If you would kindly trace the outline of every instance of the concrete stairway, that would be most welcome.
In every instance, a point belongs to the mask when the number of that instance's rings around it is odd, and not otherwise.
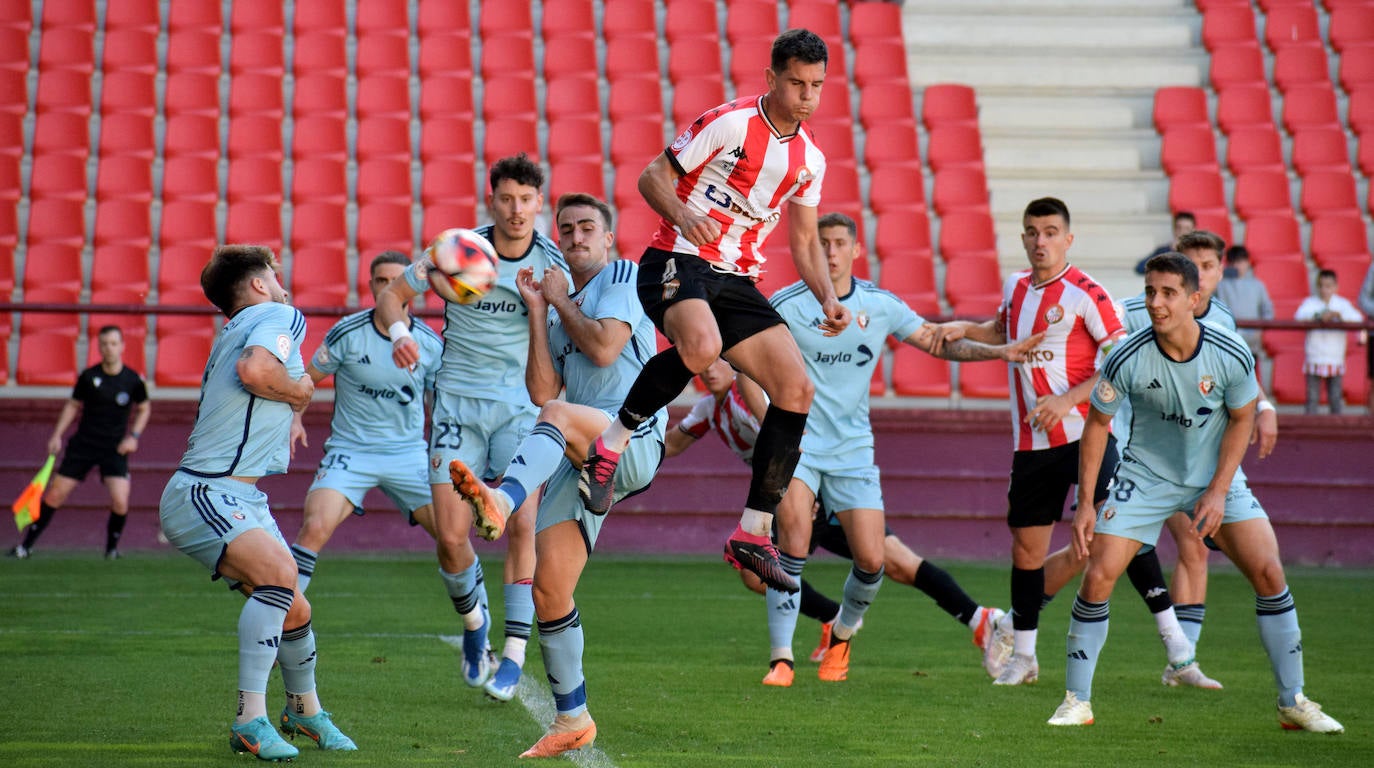
[[[1169,237],[1168,183],[1158,164],[1159,140],[1150,122],[1154,89],[1168,85],[1199,85],[1205,81],[1208,59],[1200,44],[1201,17],[1187,0],[965,0],[957,4],[934,0],[906,0],[903,26],[909,49],[908,69],[914,89],[950,81],[976,88],[991,200],[1004,272],[1025,266],[1019,236],[1021,211],[1031,198],[1048,195],[1063,198],[1071,210],[1076,241],[1069,257],[1100,280],[1117,298],[1133,295],[1141,289],[1132,269],[1137,260]]]

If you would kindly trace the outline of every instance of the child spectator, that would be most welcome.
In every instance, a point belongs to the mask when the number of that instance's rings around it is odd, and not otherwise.
[[[1317,413],[1322,382],[1326,383],[1329,406],[1331,414],[1341,414],[1343,405],[1342,382],[1345,366],[1347,330],[1310,330],[1306,336],[1304,371],[1307,383],[1306,414]],[[1316,280],[1316,295],[1306,298],[1295,313],[1295,319],[1322,323],[1345,322],[1360,322],[1364,316],[1346,299],[1336,294],[1338,277],[1333,270],[1320,270]]]

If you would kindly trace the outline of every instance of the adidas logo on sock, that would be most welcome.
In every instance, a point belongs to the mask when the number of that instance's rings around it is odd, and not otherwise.
[[[275,648],[279,647],[279,637],[273,637],[258,641],[258,644],[264,645],[271,648]]]
[[[1087,661],[1089,658],[1085,651],[1080,649],[1069,653],[1067,658],[1083,661]]]

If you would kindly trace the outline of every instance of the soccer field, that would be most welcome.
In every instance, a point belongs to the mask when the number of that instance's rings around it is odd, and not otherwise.
[[[1374,764],[1374,676],[1361,643],[1374,634],[1368,591],[1373,573],[1361,570],[1295,569],[1289,573],[1304,631],[1308,692],[1347,727],[1341,737],[1284,732],[1275,723],[1273,679],[1255,632],[1252,596],[1241,578],[1226,568],[1214,573],[1200,655],[1205,670],[1227,686],[1222,692],[1168,689],[1158,683],[1164,656],[1147,612],[1129,587],[1117,590],[1112,630],[1094,688],[1095,727],[1055,730],[1044,723],[1062,698],[1064,636],[1070,599],[1061,595],[1042,617],[1039,684],[995,690],[982,669],[968,632],[912,588],[886,582],[855,642],[849,682],[822,684],[807,657],[817,638],[815,622],[799,622],[797,683],[788,690],[760,686],[769,653],[763,604],[719,561],[594,557],[577,595],[586,633],[589,706],[601,732],[594,748],[574,760],[592,766],[666,766],[1137,765],[1354,766]],[[142,552],[112,564],[89,555],[44,552],[30,561],[0,561],[1,766],[210,766],[251,763],[226,747],[236,680],[235,622],[241,601],[184,556]],[[519,699],[498,705],[460,683],[456,642],[460,627],[428,557],[325,554],[310,590],[320,651],[318,674],[322,702],[361,750],[347,755],[303,748],[298,764],[368,766],[515,766],[515,756],[538,738],[553,710],[534,641]],[[981,602],[1006,602],[1007,574],[1001,565],[946,563],[949,570]],[[819,588],[837,597],[847,563],[817,559],[806,573]],[[499,562],[485,563],[500,647]],[[268,709],[281,707],[280,678],[274,675]]]

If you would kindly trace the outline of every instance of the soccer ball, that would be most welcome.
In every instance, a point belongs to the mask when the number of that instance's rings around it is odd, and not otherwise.
[[[441,232],[423,254],[435,265],[427,274],[430,284],[441,297],[450,302],[468,305],[478,300],[494,287],[498,278],[498,266],[496,252],[489,241],[474,231],[460,228],[453,228]]]

